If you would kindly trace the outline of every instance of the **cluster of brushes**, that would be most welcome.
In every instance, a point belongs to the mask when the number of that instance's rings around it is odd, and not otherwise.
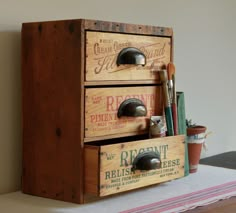
[[[169,63],[166,70],[161,70],[159,71],[160,77],[162,84],[164,96],[164,101],[165,113],[167,129],[167,135],[169,136],[178,135],[178,125],[177,106],[177,101],[175,83],[176,85],[175,78],[175,67],[173,63]]]

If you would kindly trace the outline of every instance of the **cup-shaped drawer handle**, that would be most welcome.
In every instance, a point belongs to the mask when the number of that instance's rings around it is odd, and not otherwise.
[[[119,52],[117,59],[117,65],[119,66],[121,64],[128,64],[145,65],[146,63],[146,57],[142,51],[136,48],[132,47],[128,47],[123,49]]]
[[[161,163],[160,154],[156,152],[150,151],[148,152],[144,152],[137,155],[134,160],[132,164],[132,168],[131,169],[132,171],[139,170],[152,170],[161,168]]]
[[[146,116],[147,114],[147,110],[145,106],[141,100],[134,98],[130,98],[121,103],[119,107],[117,115],[119,119],[122,116],[128,116],[133,117]]]

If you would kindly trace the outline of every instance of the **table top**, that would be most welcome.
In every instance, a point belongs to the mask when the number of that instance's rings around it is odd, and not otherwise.
[[[232,169],[236,169],[236,151],[231,151],[229,152],[223,153],[209,157],[201,159],[200,162],[202,164],[207,165],[211,165],[213,166],[227,168]],[[230,213],[234,213],[236,208],[236,197],[231,197],[233,198],[223,200],[206,206],[201,207],[188,211],[190,213],[213,213],[211,212],[218,213],[225,212]]]
[[[172,212],[177,212],[181,209],[186,210],[190,208],[194,208],[199,205],[205,205],[211,202],[228,197],[236,196],[236,170],[228,169],[217,167],[203,165],[199,165],[198,173],[190,174],[189,176],[168,182],[163,183],[159,185],[151,186],[110,197],[91,203],[81,205],[52,200],[23,194],[20,191],[3,195],[0,196],[0,208],[1,212],[22,213],[52,213],[56,212],[71,213],[81,213],[79,212],[87,213],[94,212],[98,213],[100,212],[104,213],[109,212],[109,213],[124,212],[134,212],[137,207],[141,212],[145,212],[147,208],[153,207],[158,208],[168,208],[173,210]],[[235,190],[230,190],[229,194],[221,194],[221,196],[215,197],[208,196],[215,193],[213,189],[217,189],[217,191],[227,189],[227,187]],[[195,202],[194,197],[198,196],[198,202]],[[176,202],[178,202],[178,207],[176,211]],[[189,198],[193,199],[188,204]]]

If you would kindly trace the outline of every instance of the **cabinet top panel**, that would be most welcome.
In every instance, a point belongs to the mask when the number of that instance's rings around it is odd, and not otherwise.
[[[79,19],[69,19],[67,20],[63,20],[45,21],[35,22],[23,23],[23,27],[30,26],[31,26],[39,24],[53,23],[57,24],[65,22],[69,22],[71,23],[70,27],[72,31],[74,26],[75,25],[80,26],[82,30],[104,31],[109,32],[115,32],[126,33],[139,34],[148,35],[165,36],[170,37],[174,34],[172,28],[166,27],[155,26],[125,23],[115,22],[97,20]]]

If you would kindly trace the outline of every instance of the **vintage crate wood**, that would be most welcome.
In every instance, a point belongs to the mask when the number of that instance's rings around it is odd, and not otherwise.
[[[86,179],[85,190],[97,195],[97,187],[99,184],[99,162],[100,164],[99,157],[99,148],[95,146],[87,146],[88,148],[84,150],[84,160],[85,162],[89,162],[89,166],[88,169],[85,170],[85,177],[87,177]],[[89,169],[90,168],[92,169]]]
[[[104,195],[122,191],[114,186],[116,171],[110,174],[105,172],[120,170],[120,159],[115,163],[113,159],[103,163],[106,154],[100,156],[100,152],[113,154],[113,146],[116,154],[119,150],[119,145],[102,146],[106,143],[116,140],[120,143],[126,141],[120,148],[120,152],[127,148],[138,149],[129,145],[132,140],[142,140],[148,129],[149,117],[152,113],[156,115],[162,114],[162,92],[160,88],[160,81],[156,70],[173,60],[173,32],[171,28],[95,20],[78,19],[23,23],[21,32],[22,50],[22,132],[22,192],[32,195],[81,204]],[[130,96],[144,100],[148,110],[148,116],[144,117],[116,119],[117,107],[121,101]],[[116,66],[116,58],[121,50],[129,46],[141,49],[146,56],[148,63],[144,66]],[[179,139],[178,135],[169,141],[172,145],[168,146],[168,160],[170,155],[180,158],[180,146],[172,147]],[[124,180],[130,175],[125,175],[122,180],[127,190],[137,187],[148,185],[149,179],[145,177],[146,183],[140,182],[127,184],[129,180]],[[162,177],[160,181],[178,178],[178,174]],[[148,141],[135,141],[134,145],[145,143],[149,147]],[[169,139],[161,139],[160,144],[165,141]],[[97,143],[96,147],[88,142]],[[114,169],[108,166],[114,163]],[[138,173],[130,177],[136,178]],[[145,173],[151,178],[150,172]],[[102,174],[108,175],[105,179]],[[156,183],[153,179],[150,184]],[[158,138],[153,141],[159,142]],[[121,189],[125,191],[123,185]],[[108,189],[113,191],[108,193]]]
[[[145,86],[141,87],[129,87],[107,88],[87,88],[85,92],[85,138],[95,137],[94,140],[98,136],[110,135],[126,133],[130,134],[139,134],[144,132],[142,131],[147,131],[148,126],[150,117],[153,114],[158,115],[162,115],[163,107],[162,94],[160,86]],[[147,115],[143,117],[124,117],[118,118],[117,115],[118,109],[121,103],[125,100],[132,98],[136,98],[142,101],[145,105],[147,109]]]
[[[182,177],[184,176],[184,138],[183,134],[178,136],[159,138],[116,144],[108,145],[97,147],[97,153],[101,152],[97,159],[100,163],[100,165],[91,161],[91,159],[85,162],[85,174],[92,174],[88,172],[89,170],[100,171],[99,180],[97,180],[97,176],[93,174],[92,181],[89,175],[85,176],[85,184],[86,192],[98,196],[104,196],[137,188],[149,185],[163,182]],[[145,151],[150,151],[159,152],[160,154],[162,165],[160,169],[145,171],[136,170],[135,172],[131,172],[132,162],[136,156]],[[85,150],[90,150],[95,148],[95,146],[89,146],[85,145]],[[85,156],[91,153],[85,151]],[[99,186],[95,185],[99,182]],[[99,168],[95,167],[99,165]],[[90,182],[86,181],[90,180]]]
[[[171,38],[164,37],[137,35],[122,34],[116,33],[92,32],[88,31],[86,34],[86,81],[121,80],[147,80],[160,79],[156,72],[160,68],[167,65],[171,60]],[[117,66],[116,62],[118,54],[122,49],[128,47],[134,47],[139,49],[145,54],[147,61],[145,66],[139,65],[123,65]]]

